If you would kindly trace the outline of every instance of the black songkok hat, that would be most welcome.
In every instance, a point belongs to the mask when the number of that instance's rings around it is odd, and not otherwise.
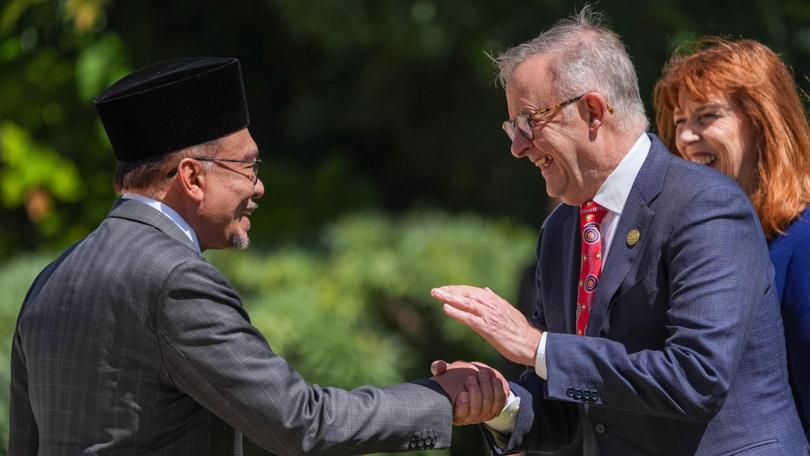
[[[201,57],[178,59],[157,63],[139,70],[119,80],[93,100],[118,160],[124,162],[160,156],[180,149],[214,140],[247,127],[249,119],[239,61],[234,58],[221,58]]]

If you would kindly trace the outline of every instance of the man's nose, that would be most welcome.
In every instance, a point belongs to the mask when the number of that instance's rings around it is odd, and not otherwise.
[[[511,143],[510,150],[512,155],[516,158],[520,158],[525,156],[532,143],[524,137],[522,133],[516,132],[514,137]]]
[[[258,177],[254,185],[254,192],[252,196],[252,199],[258,199],[262,197],[264,193],[265,189],[262,180]]]

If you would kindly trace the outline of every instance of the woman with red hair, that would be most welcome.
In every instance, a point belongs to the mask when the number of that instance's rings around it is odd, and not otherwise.
[[[689,52],[678,51],[665,66],[654,90],[653,98],[659,135],[669,148],[685,159],[712,167],[734,179],[748,195],[758,215],[769,245],[770,256],[775,268],[775,281],[781,302],[788,353],[788,365],[792,386],[806,434],[810,435],[810,304],[810,147],[810,130],[796,85],[790,70],[771,49],[753,40],[730,41],[718,38],[705,38],[690,46]]]

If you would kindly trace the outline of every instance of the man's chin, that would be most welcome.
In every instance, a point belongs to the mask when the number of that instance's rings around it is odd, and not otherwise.
[[[245,234],[234,234],[230,239],[230,244],[231,248],[238,250],[243,250],[248,248],[250,244],[249,237]]]

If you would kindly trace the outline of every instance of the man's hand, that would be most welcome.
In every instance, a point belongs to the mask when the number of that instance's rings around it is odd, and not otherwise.
[[[431,293],[433,297],[444,303],[443,309],[446,315],[469,327],[490,343],[502,355],[513,362],[528,366],[534,366],[536,353],[542,333],[530,324],[519,310],[487,288],[483,289],[470,286],[460,285],[458,286],[446,286],[433,289]]]
[[[503,376],[497,371],[481,363],[470,363],[459,361],[449,364],[444,361],[434,361],[431,366],[431,371],[434,375],[433,379],[441,386],[452,400],[453,406],[453,423],[457,425],[474,424],[489,420],[499,415],[505,405],[509,393],[508,384]]]

